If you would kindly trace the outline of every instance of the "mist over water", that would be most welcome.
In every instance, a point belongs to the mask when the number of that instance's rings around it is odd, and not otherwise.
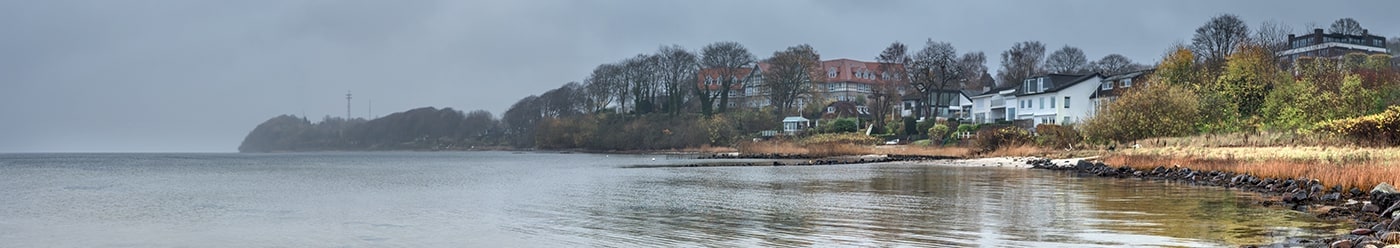
[[[1252,195],[1216,188],[1193,187],[1149,181],[1073,177],[1055,172],[1022,169],[952,167],[927,164],[852,165],[795,167],[624,168],[631,165],[689,164],[701,161],[677,157],[491,152],[432,153],[390,152],[378,153],[243,154],[0,154],[0,218],[0,242],[17,247],[330,246],[499,246],[522,247],[601,246],[1223,246],[1284,242],[1283,237],[1327,235],[1343,226],[1318,221],[1305,214],[1250,204]]]

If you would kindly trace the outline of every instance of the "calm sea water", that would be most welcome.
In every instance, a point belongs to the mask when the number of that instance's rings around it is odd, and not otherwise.
[[[1338,232],[1342,224],[1320,222],[1304,214],[1251,204],[1252,195],[1216,188],[1182,186],[1150,181],[1075,177],[1055,172],[1021,169],[941,166],[936,163],[789,167],[631,168],[627,166],[713,162],[661,156],[483,152],[391,153],[220,154],[0,154],[0,247],[543,247],[608,246],[612,247],[741,246],[1225,246],[1285,242],[1285,237],[1326,235]]]

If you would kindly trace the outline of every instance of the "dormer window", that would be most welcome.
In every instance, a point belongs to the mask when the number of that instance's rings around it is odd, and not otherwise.
[[[1104,90],[1110,90],[1113,88],[1113,84],[1112,81],[1108,81],[1110,82],[1105,82],[1101,84],[1101,89]]]
[[[1121,87],[1127,88],[1132,86],[1132,79],[1130,78],[1126,78],[1128,79],[1124,79],[1123,86]]]
[[[1046,90],[1043,78],[1037,78],[1037,88],[1040,90],[1037,90],[1037,92]]]
[[[830,67],[828,70],[828,75],[826,75],[830,78],[835,78],[837,75],[837,69],[834,67]]]

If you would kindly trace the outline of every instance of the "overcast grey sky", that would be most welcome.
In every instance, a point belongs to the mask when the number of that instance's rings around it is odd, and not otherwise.
[[[714,1],[430,1],[307,0],[239,1],[177,0],[86,1],[44,0],[40,1],[0,1],[0,152],[129,152],[134,151],[233,152],[252,127],[279,114],[307,115],[313,120],[345,114],[345,91],[354,91],[355,116],[365,116],[372,100],[374,116],[425,106],[488,110],[498,115],[518,99],[582,79],[596,65],[655,50],[661,44],[678,44],[693,50],[715,41],[737,41],[761,58],[793,44],[810,43],[823,57],[869,60],[894,40],[918,50],[928,38],[952,43],[961,52],[984,51],[994,75],[1002,51],[1019,41],[1040,40],[1052,51],[1064,45],[1080,47],[1092,60],[1114,52],[1150,65],[1174,42],[1188,42],[1193,30],[1218,13],[1235,13],[1254,27],[1266,20],[1282,21],[1301,33],[1310,23],[1324,27],[1340,17],[1353,17],[1374,34],[1400,37],[1398,1]]]

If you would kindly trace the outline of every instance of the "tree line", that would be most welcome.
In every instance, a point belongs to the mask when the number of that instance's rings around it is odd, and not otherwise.
[[[1190,44],[1176,44],[1168,50],[1145,86],[1130,90],[1119,99],[1108,105],[1082,127],[1088,138],[1097,142],[1125,142],[1146,138],[1209,134],[1277,132],[1311,134],[1320,123],[1378,113],[1400,103],[1400,76],[1391,61],[1393,55],[1353,53],[1338,58],[1301,58],[1295,61],[1280,61],[1277,53],[1290,48],[1286,35],[1293,32],[1290,26],[1266,21],[1253,31],[1239,16],[1223,14],[1214,17],[1195,30]],[[1343,18],[1333,22],[1328,32],[1360,36],[1363,30],[1358,22],[1350,18]]]
[[[739,42],[713,42],[694,52],[678,45],[664,45],[653,51],[598,65],[580,80],[517,101],[496,120],[491,113],[479,110],[466,114],[450,109],[417,109],[375,120],[325,118],[318,124],[291,115],[274,118],[253,130],[243,144],[253,150],[459,149],[479,145],[501,145],[530,148],[614,150],[666,149],[706,146],[731,146],[738,141],[757,137],[760,131],[780,129],[781,116],[799,115],[813,119],[820,118],[827,103],[822,95],[827,77],[817,50],[806,43],[788,47],[760,59]],[[873,84],[871,97],[856,100],[869,107],[874,134],[895,131],[883,130],[898,118],[893,111],[903,96],[913,93],[931,98],[921,102],[916,115],[927,116],[928,104],[953,100],[938,92],[1004,87],[1041,74],[1116,74],[1156,67],[1148,87],[1125,95],[1079,129],[1099,140],[1128,140],[1146,137],[1248,131],[1306,129],[1318,121],[1374,113],[1386,104],[1400,103],[1393,70],[1384,69],[1380,61],[1389,57],[1349,55],[1343,60],[1310,59],[1297,62],[1305,69],[1296,77],[1279,68],[1275,54],[1288,48],[1287,34],[1294,32],[1291,27],[1271,20],[1252,30],[1235,15],[1227,14],[1214,17],[1196,30],[1190,44],[1174,44],[1157,65],[1143,65],[1116,53],[1090,61],[1082,49],[1067,44],[1047,54],[1046,44],[1033,40],[1018,42],[1000,53],[1001,62],[994,75],[986,66],[986,54],[980,51],[961,53],[950,43],[928,39],[917,52],[895,41],[874,57],[878,84]],[[738,97],[745,88],[758,91],[742,93],[761,95],[767,106],[758,109],[745,106]],[[1346,17],[1332,25],[1330,32],[1358,33],[1362,30],[1356,21]],[[760,62],[766,66],[759,77],[749,77]],[[1388,46],[1400,46],[1400,40],[1391,38]],[[1323,96],[1321,101],[1306,101],[1311,96]]]

